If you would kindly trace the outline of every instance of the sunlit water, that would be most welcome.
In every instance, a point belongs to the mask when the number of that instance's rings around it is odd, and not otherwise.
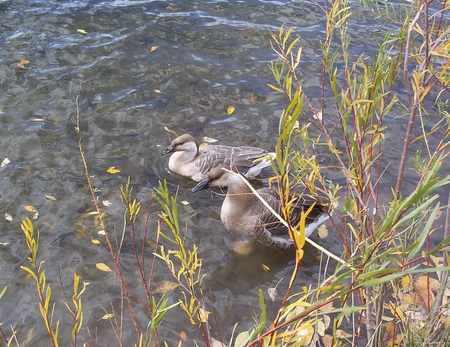
[[[56,318],[61,320],[61,343],[69,344],[72,322],[63,305],[59,276],[70,297],[73,271],[91,283],[83,297],[84,323],[103,346],[116,342],[110,323],[100,318],[113,310],[119,315],[120,289],[118,279],[112,274],[99,271],[95,264],[105,262],[106,246],[91,243],[100,228],[89,213],[93,208],[79,151],[76,130],[76,99],[79,94],[82,142],[90,172],[102,208],[108,212],[107,224],[110,234],[121,233],[123,212],[119,188],[130,177],[136,195],[146,212],[154,186],[162,179],[167,179],[174,194],[179,184],[179,199],[190,203],[179,207],[187,246],[198,245],[203,264],[205,294],[213,298],[216,316],[223,338],[228,339],[234,324],[240,322],[238,331],[250,328],[259,309],[258,291],[273,287],[280,281],[279,292],[283,293],[293,269],[294,255],[256,245],[250,256],[232,252],[233,242],[219,220],[221,198],[205,191],[194,195],[190,192],[191,182],[167,172],[167,159],[160,154],[174,136],[163,130],[165,126],[177,132],[216,138],[223,144],[256,146],[272,149],[276,142],[279,117],[287,101],[266,85],[274,82],[268,64],[276,57],[270,46],[270,32],[276,32],[282,24],[295,25],[295,33],[302,36],[303,54],[299,75],[313,102],[319,102],[321,71],[319,45],[324,33],[324,13],[317,4],[304,1],[153,1],[23,1],[0,2],[0,64],[0,123],[0,159],[8,158],[12,161],[1,169],[0,212],[12,215],[12,222],[0,219],[0,289],[8,284],[8,290],[0,302],[0,318],[4,330],[17,329],[19,342],[30,332],[31,346],[49,346],[48,337],[39,315],[34,284],[19,267],[27,264],[28,253],[20,226],[21,219],[34,216],[23,207],[31,204],[40,213],[34,225],[40,232],[40,254],[57,303]],[[392,27],[381,27],[371,14],[355,6],[352,35],[354,56],[377,49],[377,41]],[[181,309],[175,314],[169,314],[160,330],[161,338],[177,343],[181,331],[187,332],[188,340],[200,338]],[[319,270],[318,253],[307,245],[296,287],[317,283]],[[131,283],[135,280],[137,289],[141,285],[128,235],[125,240],[121,261]],[[388,134],[393,161],[381,184],[388,194],[402,145]],[[341,243],[335,235],[322,240],[313,235],[314,240],[337,254],[341,252]],[[157,262],[154,281],[173,280],[164,264]],[[154,240],[158,207],[153,201],[148,239]],[[392,133],[404,131],[405,123],[394,114],[389,122]],[[134,301],[137,316],[143,328],[148,321],[148,313]],[[127,321],[124,338],[130,345],[136,342],[132,325]],[[273,305],[267,297],[269,317],[273,316],[281,300],[279,296]],[[138,236],[142,237],[144,222],[143,217],[137,221]],[[180,290],[169,293],[170,303],[179,299]],[[106,170],[113,165],[121,172],[109,175]],[[30,62],[23,68],[16,66],[22,59]],[[236,107],[233,114],[227,115],[228,106]],[[153,259],[149,247],[147,265]],[[334,111],[332,102],[327,106],[330,113]]]

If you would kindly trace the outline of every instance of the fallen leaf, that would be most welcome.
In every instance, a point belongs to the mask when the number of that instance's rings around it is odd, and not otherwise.
[[[200,321],[204,323],[206,323],[209,315],[210,313],[209,311],[205,311],[204,309],[200,307],[199,310]]]
[[[5,213],[4,216],[5,219],[11,222],[12,222],[12,217],[9,213]]]
[[[151,52],[155,51],[158,47],[159,46],[152,46],[150,50],[150,52]]]
[[[81,29],[77,29],[77,32],[83,35],[87,35],[88,34],[85,30]]]
[[[113,166],[112,166],[108,168],[107,171],[107,172],[111,174],[115,174],[121,172],[120,169],[118,169]]]
[[[336,332],[336,338],[341,339],[346,338],[350,338],[354,336],[348,333],[343,330],[338,329]]]
[[[249,340],[250,334],[248,331],[243,331],[236,337],[235,341],[234,346],[242,346],[247,344],[245,343]]]
[[[208,143],[213,143],[219,141],[216,139],[207,137],[203,137],[203,140]]]
[[[100,235],[105,236],[106,234],[105,230],[99,230],[97,233]]]
[[[230,115],[235,111],[235,107],[231,106],[230,105],[227,109],[227,114]]]
[[[27,211],[31,212],[36,213],[37,211],[34,206],[30,205],[26,205],[28,206],[23,206]]]
[[[104,316],[97,320],[105,320],[110,319],[114,317],[114,314],[105,314]]]
[[[154,92],[159,94],[162,92],[158,89],[155,89]]]
[[[2,167],[9,164],[10,163],[10,159],[8,158],[6,158],[1,162],[0,167]]]
[[[158,282],[157,288],[153,291],[156,293],[165,293],[171,290],[177,289],[176,288],[180,285],[177,283],[165,280]]]
[[[33,220],[37,220],[39,215],[39,212],[36,212],[33,216],[32,218]]]
[[[322,239],[326,238],[328,235],[328,230],[326,226],[327,225],[322,224],[319,228],[318,231],[318,236]]]
[[[428,279],[427,276],[420,276],[417,281],[417,286],[422,290],[426,290],[428,289],[434,291],[438,291],[441,285],[439,281],[436,279],[430,277],[428,283]]]
[[[45,197],[49,200],[56,201],[58,200],[54,197],[50,195],[45,195]]]
[[[112,205],[112,203],[108,200],[103,200],[102,203],[103,205],[108,207]]]
[[[17,66],[20,68],[25,69],[25,65],[29,64],[29,61],[27,60],[21,60],[18,64],[17,62]]]
[[[276,288],[274,288],[270,287],[269,289],[268,287],[268,294],[272,301],[273,303],[275,300],[277,295],[277,291]]]
[[[3,114],[3,110],[1,108],[0,110],[0,114]]]
[[[184,200],[180,202],[184,205],[189,205],[189,202],[185,200]]]
[[[317,119],[321,121],[323,118],[322,112],[320,111],[318,112],[313,115],[314,120],[315,119]]]
[[[166,126],[164,126],[164,130],[172,134],[176,137],[177,137],[179,136],[175,130],[172,130],[170,129]]]
[[[175,8],[172,6],[170,5],[165,8],[168,10],[175,11]]]
[[[332,347],[334,339],[333,336],[329,335],[330,334],[325,334],[322,339],[323,345],[326,347]]]
[[[92,239],[91,242],[94,244],[100,244],[100,241],[96,239]]]
[[[318,321],[316,325],[317,332],[320,336],[324,336],[326,328],[325,329],[325,325],[323,321]]]
[[[410,277],[409,275],[405,275],[407,276],[403,277],[401,281],[402,289],[404,289],[408,287],[410,283]]]
[[[270,267],[264,264],[261,264],[264,270],[264,271],[269,272],[270,271]]]
[[[187,336],[185,332],[183,331],[181,331],[180,334],[180,336],[184,343],[185,341],[186,343],[187,337]]]
[[[403,300],[412,305],[413,304],[415,303],[415,299],[412,294],[407,293],[405,294],[403,294],[402,299]]]
[[[200,117],[198,117],[197,120],[199,123],[204,123],[206,120],[206,118],[202,116]]]
[[[107,264],[101,263],[97,263],[96,265],[97,269],[98,269],[105,272],[112,272],[111,268],[106,265]]]

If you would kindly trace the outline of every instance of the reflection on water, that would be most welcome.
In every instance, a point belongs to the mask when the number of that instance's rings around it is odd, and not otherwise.
[[[91,243],[99,228],[90,214],[92,206],[78,149],[78,139],[75,131],[76,95],[79,99],[83,145],[94,186],[99,189],[98,199],[112,204],[101,206],[108,212],[107,223],[110,230],[120,230],[123,211],[118,187],[131,177],[135,193],[145,206],[149,203],[152,188],[161,179],[167,179],[173,192],[179,188],[179,200],[187,200],[191,204],[180,207],[181,221],[186,227],[186,243],[199,245],[205,274],[205,285],[211,289],[219,322],[226,338],[237,321],[243,329],[251,326],[253,312],[259,310],[258,289],[266,290],[281,279],[280,292],[286,287],[293,265],[294,255],[275,251],[258,245],[249,255],[232,252],[230,237],[219,221],[221,198],[207,194],[192,195],[189,190],[193,183],[167,171],[167,158],[160,155],[172,136],[163,130],[164,125],[181,133],[219,138],[222,144],[255,146],[274,149],[279,116],[287,100],[266,86],[273,81],[268,63],[275,58],[269,43],[270,31],[275,31],[284,23],[296,25],[296,34],[304,37],[303,64],[299,75],[304,81],[304,89],[319,99],[320,73],[318,49],[324,30],[323,12],[314,3],[302,1],[174,1],[170,3],[141,1],[32,1],[18,0],[0,2],[1,33],[0,70],[0,147],[3,158],[9,158],[11,163],[1,169],[0,210],[13,216],[13,222],[1,220],[0,247],[1,289],[6,283],[9,289],[0,304],[2,321],[19,329],[19,341],[34,328],[33,346],[48,345],[45,329],[40,323],[34,327],[39,316],[33,284],[20,269],[28,255],[18,223],[29,214],[23,206],[32,205],[40,212],[34,226],[41,231],[40,258],[53,266],[47,266],[47,278],[61,278],[68,291],[74,271],[91,283],[84,297],[85,325],[97,332],[102,345],[116,341],[108,322],[99,320],[120,298],[120,289],[113,275],[99,272],[94,265],[105,260],[101,253],[107,250]],[[375,49],[376,33],[382,36],[388,28],[379,28],[370,13],[356,11],[355,16],[365,21],[353,31],[356,55]],[[159,332],[164,339],[179,341],[179,331],[192,331],[188,320],[181,314],[169,317]],[[298,286],[317,282],[318,264],[315,249],[307,247]],[[125,246],[122,261],[131,281],[139,277],[132,252]],[[62,313],[61,341],[69,342],[71,318]],[[340,252],[340,243],[331,234],[327,240],[317,240],[336,253]],[[171,279],[165,267],[161,263],[156,267],[155,280]],[[54,301],[61,299],[58,283],[54,283]],[[105,171],[112,165],[122,171],[112,176]],[[134,342],[133,327],[127,327],[125,334]],[[137,312],[139,321],[145,322],[149,319],[144,312]],[[24,69],[16,65],[23,59],[30,61]],[[237,109],[230,117],[226,111],[230,105]],[[405,127],[399,120],[392,126]],[[77,29],[84,29],[88,35],[80,34]],[[268,272],[263,269],[262,263],[271,268]],[[46,194],[58,199],[49,201]],[[154,222],[150,228],[154,236]]]

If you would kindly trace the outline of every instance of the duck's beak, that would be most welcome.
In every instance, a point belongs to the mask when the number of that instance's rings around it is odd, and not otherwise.
[[[209,184],[210,182],[208,178],[209,177],[206,177],[202,179],[196,186],[191,189],[191,192],[195,193],[195,192],[209,188]]]
[[[174,148],[173,144],[169,145],[162,153],[162,155],[164,155],[168,154],[172,152],[174,152]]]

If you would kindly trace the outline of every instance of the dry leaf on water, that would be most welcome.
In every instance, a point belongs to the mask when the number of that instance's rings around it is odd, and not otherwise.
[[[108,200],[103,200],[102,203],[103,205],[108,207],[112,205],[112,203]]]
[[[158,282],[157,288],[153,291],[156,293],[165,293],[171,290],[172,290],[176,289],[179,285],[177,283],[165,280]]]
[[[189,205],[189,202],[185,200],[183,200],[180,202],[184,205]]]
[[[180,334],[181,339],[185,342],[186,342],[187,338],[187,336],[185,332],[183,331],[181,331]]]
[[[27,206],[22,206],[29,212],[31,212],[36,213],[37,211],[34,206],[30,205],[25,205]]]
[[[20,68],[25,69],[25,65],[29,64],[29,61],[27,60],[21,60],[18,64],[17,62],[17,66]]]
[[[268,294],[272,301],[273,303],[275,300],[277,295],[277,291],[276,288],[274,288],[270,287],[269,289],[268,287]]]
[[[319,228],[318,231],[318,236],[322,239],[326,238],[328,235],[328,230],[326,226],[327,225],[322,224]]]
[[[155,51],[158,47],[159,46],[152,46],[150,50],[150,52],[151,52]]]
[[[235,111],[235,107],[231,106],[229,106],[227,110],[227,114],[230,115]]]
[[[207,137],[203,137],[203,140],[208,143],[213,143],[218,141],[218,140],[213,138]]]
[[[9,164],[10,163],[10,159],[8,158],[6,158],[1,162],[0,167],[2,167]]]
[[[11,222],[12,222],[12,217],[9,213],[5,213],[4,216],[5,219]]]
[[[96,266],[99,270],[106,272],[112,272],[111,268],[106,265],[107,264],[101,263],[97,263]]]
[[[100,241],[96,239],[92,239],[91,242],[94,244],[100,244]]]
[[[270,267],[264,264],[261,264],[264,271],[269,272],[270,271]]]
[[[105,320],[110,319],[114,317],[114,314],[105,314],[104,316],[97,320]]]
[[[83,35],[87,35],[88,33],[83,29],[77,29],[77,32]]]
[[[111,174],[115,174],[121,172],[120,169],[118,169],[113,166],[112,166],[108,168],[107,171],[107,172]]]
[[[45,197],[49,200],[56,201],[58,200],[54,197],[50,195],[45,195]]]

